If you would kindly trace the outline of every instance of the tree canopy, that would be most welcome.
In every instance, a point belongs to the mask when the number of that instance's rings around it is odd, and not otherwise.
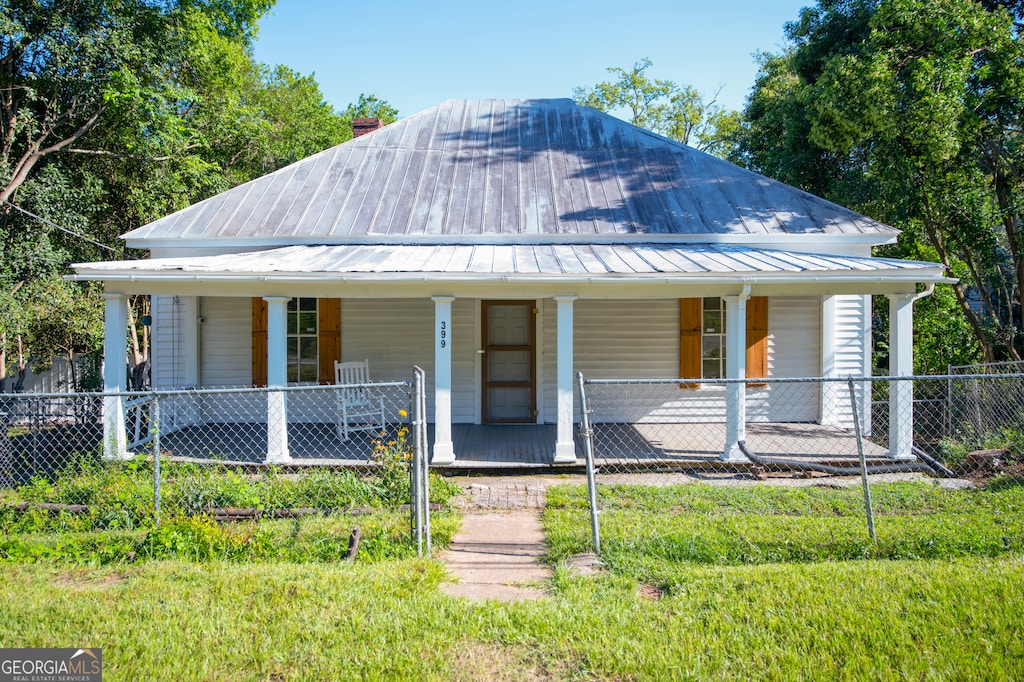
[[[17,352],[21,365],[29,354],[44,365],[51,355],[91,350],[101,344],[101,308],[97,289],[66,282],[61,277],[70,262],[129,257],[118,234],[350,138],[352,112],[368,110],[393,120],[398,114],[386,101],[364,95],[344,113],[337,113],[323,98],[316,80],[285,67],[261,65],[251,57],[259,19],[271,8],[274,0],[0,0],[0,381],[4,378],[10,357]],[[65,320],[68,333],[57,334],[52,321]]]
[[[1021,226],[1024,171],[1021,119],[1024,102],[1024,50],[1021,40],[1022,3],[966,0],[822,0],[785,27],[789,43],[781,54],[760,54],[760,71],[746,106],[744,134],[733,158],[756,170],[860,210],[904,230],[892,255],[940,261],[960,282],[923,305],[919,347],[934,349],[932,362],[973,360],[976,352],[989,361],[1023,357],[1021,292],[1024,287],[1024,246]]]
[[[644,58],[634,64],[632,68],[610,67],[607,71],[615,76],[613,80],[601,82],[590,88],[577,87],[573,90],[576,102],[610,113],[622,112],[626,114],[630,123],[712,154],[725,155],[730,151],[739,128],[739,114],[717,104],[717,93],[709,99],[691,86],[678,84],[672,81],[649,78],[646,71],[654,65],[649,58]]]

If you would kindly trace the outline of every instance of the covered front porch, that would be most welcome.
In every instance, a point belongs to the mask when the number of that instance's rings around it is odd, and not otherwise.
[[[671,469],[679,470],[719,468],[726,434],[725,424],[661,424],[595,424],[595,465],[617,471]],[[532,470],[543,471],[573,470],[585,466],[583,442],[577,442],[576,458],[571,462],[553,464],[549,453],[556,434],[556,425],[481,425],[457,424],[451,429],[455,460],[443,468],[476,471]],[[852,465],[858,461],[857,441],[851,430],[814,424],[760,423],[747,426],[747,444],[762,456],[803,460],[812,463]],[[266,426],[254,423],[206,424],[190,426],[161,437],[161,455],[171,460],[203,463],[260,464],[266,443]],[[305,423],[289,428],[293,454],[288,466],[300,467],[317,466],[363,468],[376,466],[372,440],[364,439],[339,440],[331,424]],[[887,449],[865,439],[862,444],[870,461],[888,460]],[[730,467],[743,469],[749,462],[731,462]],[[428,426],[428,440],[434,440],[433,424]],[[384,438],[392,438],[398,427],[393,426]]]
[[[284,395],[304,379],[302,357],[292,378],[293,357],[292,318],[303,315],[303,300],[315,303],[321,324],[320,348],[336,348],[337,355],[312,360],[310,378],[321,384],[332,384],[331,361],[369,359],[374,379],[406,380],[413,364],[424,366],[432,464],[445,467],[461,461],[546,465],[577,464],[575,373],[619,379],[679,377],[642,405],[622,404],[606,422],[624,424],[693,419],[693,407],[712,401],[723,433],[699,448],[663,442],[657,456],[710,455],[731,461],[745,461],[738,447],[749,422],[798,422],[849,428],[840,403],[812,396],[799,415],[775,388],[745,386],[744,378],[863,376],[868,370],[869,295],[886,295],[891,303],[890,373],[906,377],[912,370],[912,309],[918,282],[942,281],[941,269],[930,264],[855,256],[838,257],[720,244],[657,244],[608,247],[603,245],[303,246],[220,256],[198,256],[80,265],[78,278],[104,280],[106,287],[105,389],[112,394],[123,391],[127,295],[154,294],[154,340],[163,342],[164,358],[156,348],[154,385],[193,388],[250,385],[270,387],[258,411],[266,425],[264,462],[282,464],[312,458],[301,424],[318,421],[289,414]],[[888,454],[895,459],[912,459],[912,385],[907,381],[892,386]],[[111,394],[104,408],[105,452],[111,457],[127,457],[123,398]],[[503,433],[497,426],[529,426],[527,444],[497,448],[498,436],[459,452],[482,433]],[[752,345],[757,343],[761,374],[748,373]],[[710,376],[735,382],[701,389],[701,379]],[[504,316],[505,327],[489,325],[497,310],[518,312]],[[231,416],[222,414],[206,422],[228,423]]]

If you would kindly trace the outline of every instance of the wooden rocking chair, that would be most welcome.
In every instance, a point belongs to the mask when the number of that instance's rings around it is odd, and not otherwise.
[[[340,440],[347,441],[351,432],[358,431],[375,431],[382,434],[385,427],[384,398],[366,385],[370,383],[368,361],[342,362],[335,361],[334,365],[335,369],[335,393],[338,415],[337,433]]]

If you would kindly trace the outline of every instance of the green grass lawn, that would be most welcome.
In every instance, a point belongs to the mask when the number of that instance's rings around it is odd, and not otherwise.
[[[602,492],[606,574],[575,577],[560,559],[586,547],[589,527],[584,491],[577,487],[552,488],[544,520],[555,570],[546,599],[528,603],[473,603],[446,595],[437,587],[444,578],[443,564],[383,550],[351,564],[325,556],[296,563],[285,554],[205,560],[140,558],[131,564],[84,566],[51,558],[27,562],[10,559],[0,567],[0,646],[102,646],[107,680],[486,679],[1024,679],[1024,557],[1021,550],[1021,487],[951,492],[924,486],[876,486],[879,543],[868,542],[855,490],[726,489],[695,485],[675,488],[610,488]],[[273,521],[269,547],[285,545],[290,522]]]
[[[727,678],[896,679],[1020,679],[1024,672],[1022,564],[1019,558],[907,562],[878,561],[743,567],[689,567],[676,574],[687,585],[655,600],[638,591],[635,582],[624,577],[574,578],[558,570],[548,599],[526,604],[474,604],[444,595],[437,589],[444,568],[437,561],[411,560],[357,564],[186,562],[151,562],[127,568],[67,569],[38,564],[5,566],[0,583],[0,641],[5,646],[103,646],[106,680],[171,679],[538,679],[688,679]]]

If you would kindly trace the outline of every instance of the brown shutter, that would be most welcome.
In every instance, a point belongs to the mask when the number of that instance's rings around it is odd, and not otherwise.
[[[265,387],[267,383],[267,329],[268,325],[267,318],[267,303],[260,297],[253,297],[252,302],[252,381],[253,387]]]
[[[701,298],[688,298],[679,300],[680,306],[679,324],[680,332],[679,356],[680,378],[702,378],[702,325]],[[683,383],[679,388],[699,388],[700,383]]]
[[[318,378],[320,384],[329,384],[334,383],[334,362],[341,360],[341,300],[336,298],[325,298],[319,300],[318,310],[319,360]]]
[[[746,316],[746,377],[750,379],[768,378],[768,297],[752,297],[747,301]],[[763,387],[768,385],[764,382],[748,382],[747,387]]]

